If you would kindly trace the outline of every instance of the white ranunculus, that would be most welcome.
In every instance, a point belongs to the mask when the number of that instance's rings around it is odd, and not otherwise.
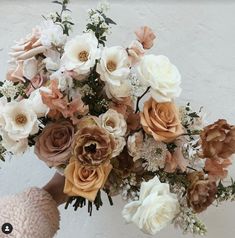
[[[53,45],[58,46],[63,46],[65,43],[66,39],[66,35],[63,34],[63,30],[62,27],[57,24],[56,24],[51,20],[45,20],[41,25],[40,32],[41,30],[40,42],[41,42],[43,46],[50,47]]]
[[[138,201],[131,202],[124,207],[122,214],[127,223],[131,222],[135,224],[145,233],[153,235],[168,225],[169,225],[179,212],[179,203],[177,199],[177,196],[169,191],[169,184],[161,183],[156,175],[152,180],[146,182],[142,182],[140,192],[140,197]]]
[[[27,100],[26,99],[19,102],[14,101],[7,103],[4,107],[0,112],[0,129],[5,132],[6,132],[9,137],[13,140],[18,141],[22,139],[28,138],[29,135],[32,135],[37,133],[39,128],[38,127],[37,115],[36,114],[32,107],[31,103]]]
[[[131,96],[131,87],[129,83],[129,81],[124,81],[126,82],[121,82],[123,83],[119,86],[114,86],[110,84],[107,83],[105,86],[105,91],[108,98],[114,98],[118,100],[121,100],[119,99]]]
[[[4,133],[1,134],[2,138],[2,142],[1,140],[2,145],[7,151],[11,152],[15,155],[20,155],[24,153],[27,150],[28,146],[28,139],[23,139],[16,141],[11,139],[7,134],[7,133],[2,132]]]
[[[99,73],[102,80],[113,86],[120,86],[129,79],[127,79],[130,73],[129,60],[128,55],[126,51],[123,47],[119,46],[113,46],[115,47],[105,48],[103,49],[100,61],[97,65],[97,73]]]
[[[98,41],[94,34],[95,33],[90,32],[89,33],[85,33],[81,35],[79,35],[74,38],[66,43],[65,47],[64,54],[62,57],[62,63],[64,66],[66,70],[72,70],[76,72],[80,75],[88,74],[86,73],[90,72],[90,69],[95,65],[96,59],[100,58],[100,50],[98,47]]]
[[[125,120],[123,115],[112,109],[107,110],[104,114],[100,115],[101,126],[104,128],[111,134],[115,137],[125,136],[127,129],[127,124]]]
[[[42,87],[35,90],[31,93],[29,98],[28,98],[30,105],[31,103],[32,108],[36,114],[38,118],[46,116],[46,115],[49,111],[49,107],[43,103],[40,91],[47,91],[49,90],[45,87]]]
[[[181,76],[178,70],[175,65],[171,64],[168,58],[162,55],[157,56],[155,55],[145,55],[142,59],[137,67],[137,72],[142,82],[146,86],[151,86],[151,94],[154,99],[158,102],[167,102],[174,98],[179,96],[181,92],[181,86],[180,88],[181,80]]]
[[[124,137],[114,137],[115,145],[115,147],[112,153],[112,158],[116,157],[117,156],[122,152],[125,145],[126,145],[126,141]]]

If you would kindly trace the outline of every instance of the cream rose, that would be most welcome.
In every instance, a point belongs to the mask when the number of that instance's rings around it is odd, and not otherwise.
[[[141,151],[143,144],[144,137],[142,131],[141,131],[134,133],[135,134],[129,136],[127,142],[127,146],[129,155],[132,156],[134,161],[138,160],[141,156]]]
[[[13,140],[18,141],[22,139],[28,138],[29,135],[32,135],[37,133],[39,128],[38,127],[37,116],[31,105],[28,100],[27,101],[26,99],[19,102],[14,101],[7,103],[4,107],[0,112],[0,128],[7,133],[9,137]]]
[[[124,48],[119,46],[113,46],[115,47],[105,48],[104,47],[101,57],[100,61],[97,65],[97,73],[99,73],[102,80],[113,86],[117,86],[120,87],[127,79],[130,73],[128,54]]]
[[[114,138],[115,146],[112,154],[112,158],[113,158],[119,155],[123,150],[126,144],[126,141],[124,137],[116,137]]]
[[[80,196],[85,198],[89,200],[90,201],[94,201],[99,190],[103,187],[112,168],[112,167],[109,163],[103,164],[95,168],[91,168],[81,165],[79,162],[76,158],[72,158],[68,166],[66,167],[65,172],[65,180],[64,193],[69,195],[70,196]]]
[[[171,223],[176,216],[179,211],[179,204],[175,194],[171,193],[169,190],[169,184],[165,183],[161,183],[156,175],[151,181],[141,183],[140,195],[139,200],[130,203],[125,206],[122,212],[123,217],[128,223],[132,222],[138,226],[145,233],[153,235]]]
[[[127,128],[127,124],[125,120],[123,115],[112,109],[109,109],[108,111],[101,115],[100,116],[101,126],[106,129],[109,133],[116,137],[123,136],[126,134]]]
[[[100,55],[100,51],[98,47],[98,41],[94,34],[92,33],[85,33],[82,35],[76,36],[76,37],[66,43],[64,51],[64,55],[62,57],[62,65],[64,65],[65,69],[68,70],[72,70],[76,72],[77,74],[82,75],[87,74],[94,65],[95,65],[96,59],[98,59]]]
[[[159,102],[166,102],[170,101],[174,98],[179,96],[181,92],[180,83],[181,85],[181,76],[177,68],[170,62],[168,58],[162,55],[157,56],[155,55],[147,55],[142,58],[137,68],[137,72],[143,84],[151,87],[151,94],[154,99]]]
[[[114,86],[110,84],[107,83],[105,86],[105,90],[107,97],[111,99],[112,98],[116,98],[114,99],[121,100],[123,98],[129,97],[131,94],[131,89],[129,81],[123,81],[120,86]]]

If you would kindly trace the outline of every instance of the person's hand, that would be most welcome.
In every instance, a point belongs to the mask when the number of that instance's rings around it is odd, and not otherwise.
[[[60,175],[59,173],[55,173],[55,174],[52,178],[43,188],[45,190],[49,193],[51,194],[51,195],[58,205],[58,206],[66,202],[68,198],[66,194],[63,192],[65,180],[64,176]]]

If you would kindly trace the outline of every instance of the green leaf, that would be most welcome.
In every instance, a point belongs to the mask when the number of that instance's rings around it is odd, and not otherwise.
[[[59,5],[63,5],[64,4],[58,1],[52,1],[52,3],[59,4]]]
[[[61,23],[66,24],[74,25],[75,24],[69,21],[64,21]]]
[[[190,117],[199,118],[199,117],[196,112],[193,112],[188,114]]]
[[[105,17],[105,21],[107,25],[108,23],[108,25],[111,24],[116,25],[116,23],[110,18]]]

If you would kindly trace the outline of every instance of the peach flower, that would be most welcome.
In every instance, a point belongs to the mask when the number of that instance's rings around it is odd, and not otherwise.
[[[103,164],[99,166],[94,168],[90,168],[82,165],[77,159],[73,157],[68,165],[65,170],[65,180],[64,193],[70,196],[80,196],[89,200],[90,201],[94,201],[96,197],[99,190],[102,189],[112,168],[112,167],[109,163]]]
[[[97,124],[98,119],[94,117],[89,117],[89,116],[82,119],[78,124],[78,130],[75,135],[72,147],[73,147],[73,156],[82,164],[88,166],[98,166],[110,160],[112,156],[113,151],[115,148],[115,142],[113,136],[104,129]]]
[[[152,29],[147,26],[144,26],[142,27],[135,32],[136,35],[138,40],[143,46],[144,49],[148,49],[152,48],[154,39],[156,38],[156,36],[152,30]]]
[[[135,65],[141,58],[143,55],[144,57],[145,51],[142,44],[139,41],[135,40],[136,41],[132,41],[128,48],[127,49],[127,50],[131,64],[131,65]]]
[[[161,103],[156,102],[153,98],[150,98],[149,100],[144,103],[144,108],[140,115],[141,119],[141,124],[146,133],[152,135],[156,141],[168,142],[172,142],[174,140],[180,135],[183,133],[182,125],[181,125],[178,113],[178,111],[174,103],[171,102]]]
[[[35,153],[38,157],[41,161],[42,160],[47,163],[48,166],[53,167],[61,165],[66,163],[70,157],[71,147],[72,142],[74,134],[74,128],[70,122],[68,121],[57,121],[59,122],[49,124],[45,127],[40,135],[37,140],[35,146]]]
[[[68,102],[68,99],[62,94],[58,88],[58,82],[55,80],[51,80],[50,89],[49,91],[41,91],[41,94],[43,103],[47,105],[50,109],[49,113],[48,114],[49,117],[57,119],[61,117],[62,116],[65,118],[72,118],[75,122],[76,115],[85,115],[88,111],[88,107],[84,105],[84,104],[79,95],[70,102]]]
[[[210,158],[221,158],[225,159],[230,157],[231,155],[235,153],[235,126],[232,126],[228,124],[226,120],[221,119],[219,120],[213,124],[206,127],[204,129],[201,134],[201,140],[203,155],[203,157]]]
[[[207,172],[210,179],[210,180],[217,181],[217,180],[226,178],[228,174],[228,172],[227,168],[232,164],[230,160],[231,159],[225,159],[221,158],[213,159],[208,158],[207,160],[206,158],[205,166],[204,170]]]

